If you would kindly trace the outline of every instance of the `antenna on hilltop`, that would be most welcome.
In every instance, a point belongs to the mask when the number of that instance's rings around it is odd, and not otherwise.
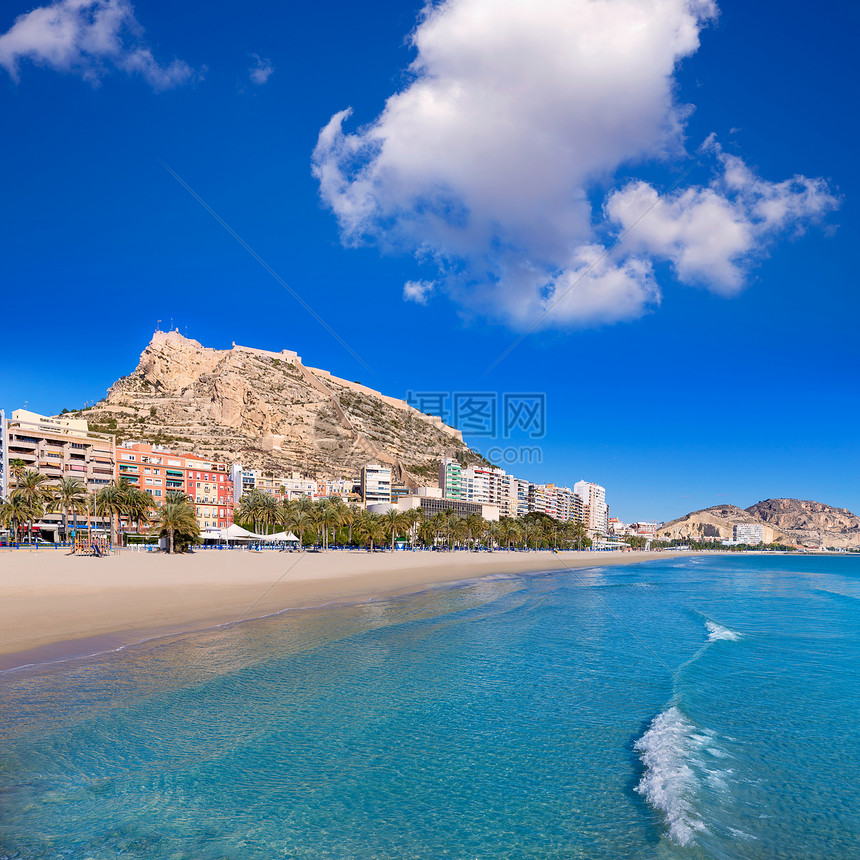
[[[157,321],[156,331],[160,331],[160,327],[161,321],[159,318]]]

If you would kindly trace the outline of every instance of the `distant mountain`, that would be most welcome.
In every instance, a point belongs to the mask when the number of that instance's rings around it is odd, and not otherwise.
[[[435,484],[440,458],[458,456],[466,462],[479,462],[483,459],[464,444],[461,432],[395,398],[304,364],[294,352],[278,353],[235,345],[229,350],[210,349],[176,332],[157,332],[142,354],[135,370],[112,385],[105,399],[89,409],[73,413],[87,419],[92,429],[115,433],[118,441],[137,440],[164,444],[173,448],[282,474],[294,471],[320,478],[353,477],[366,462],[389,464],[409,485]]]
[[[791,538],[757,516],[735,505],[725,504],[692,512],[682,517],[665,524],[657,533],[658,539],[671,540],[677,539],[720,540],[731,540],[733,536],[733,526],[744,523],[757,523],[765,526],[765,542],[776,542],[795,543]]]
[[[822,544],[828,547],[860,547],[860,518],[847,509],[834,507],[820,502],[792,499],[779,498],[758,502],[747,509],[748,512],[780,530],[791,535],[798,541],[806,545],[817,546]]]
[[[769,499],[743,509],[733,505],[719,505],[696,511],[665,524],[657,533],[659,539],[731,539],[734,525],[745,523],[762,524],[765,528],[765,541],[814,547],[860,548],[860,519],[850,511],[817,502],[792,499]]]

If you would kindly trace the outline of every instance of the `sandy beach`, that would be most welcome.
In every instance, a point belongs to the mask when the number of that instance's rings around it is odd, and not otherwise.
[[[258,617],[283,610],[403,593],[492,574],[627,564],[665,556],[641,552],[546,552],[444,553],[422,552],[373,553],[361,552],[295,553],[222,551],[173,556],[127,551],[102,559],[68,555],[63,551],[0,550],[0,669],[103,650],[154,636]]]

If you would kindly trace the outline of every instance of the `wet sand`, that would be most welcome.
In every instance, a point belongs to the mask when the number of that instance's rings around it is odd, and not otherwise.
[[[106,650],[154,636],[193,630],[266,615],[289,608],[308,607],[411,592],[488,575],[638,563],[650,559],[667,558],[664,554],[637,552],[516,552],[472,553],[331,551],[326,553],[222,550],[174,556],[127,550],[103,559],[72,556],[60,550],[0,550],[0,669]]]

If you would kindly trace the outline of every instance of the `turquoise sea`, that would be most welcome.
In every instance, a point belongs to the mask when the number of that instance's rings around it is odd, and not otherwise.
[[[192,634],[169,637],[83,659],[0,674],[0,858],[186,858],[190,860],[291,858],[860,858],[860,557],[660,557],[641,565],[490,578],[405,597],[301,611]]]

